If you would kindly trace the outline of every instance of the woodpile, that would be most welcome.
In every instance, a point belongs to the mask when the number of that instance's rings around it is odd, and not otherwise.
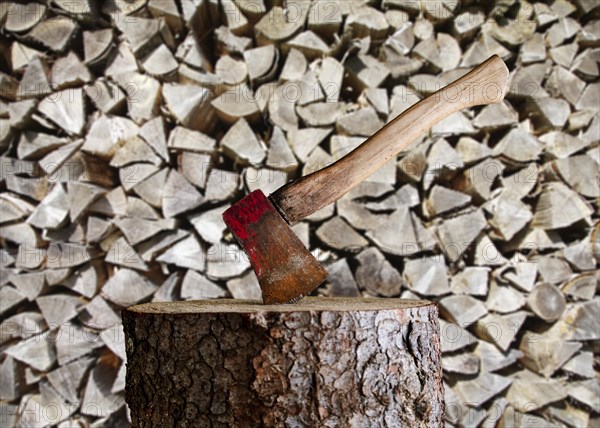
[[[127,305],[146,302],[229,297],[259,298],[259,288],[245,256],[223,224],[220,214],[248,191],[260,188],[268,192],[337,160],[415,102],[467,72],[493,54],[501,55],[511,70],[509,91],[503,103],[461,111],[436,126],[415,144],[333,205],[324,208],[293,228],[331,275],[317,295],[424,298],[440,303],[447,425],[452,426],[596,426],[600,423],[599,380],[600,144],[600,3],[589,0],[475,2],[371,0],[117,0],[105,1],[41,1],[0,3],[0,317],[0,410],[3,426],[118,426],[128,421],[124,398],[125,356],[120,311]]]

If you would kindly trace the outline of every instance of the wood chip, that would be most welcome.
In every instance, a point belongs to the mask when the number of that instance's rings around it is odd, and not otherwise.
[[[515,128],[508,133],[498,144],[493,150],[493,154],[497,156],[502,156],[517,162],[526,162],[536,160],[542,151],[542,148],[538,141],[532,135],[521,128]]]
[[[83,393],[82,405],[82,413],[97,417],[106,417],[116,412],[120,406],[115,409],[115,403],[119,404],[123,402],[120,396],[111,393],[112,385],[116,377],[118,367],[105,365],[98,365],[92,369],[89,375],[85,390]]]
[[[49,70],[44,58],[36,56],[30,61],[25,70],[21,79],[17,92],[17,99],[38,98],[47,95],[52,92],[52,88],[49,75],[50,75]]]
[[[510,191],[504,191],[485,205],[484,208],[493,217],[488,221],[493,229],[492,237],[501,239],[508,242],[511,239],[529,223],[533,216],[528,206],[519,200],[518,196]]]
[[[95,361],[93,358],[85,357],[67,364],[48,373],[47,378],[49,382],[64,399],[71,403],[77,402],[79,398],[79,391],[86,373]]]
[[[183,150],[195,152],[211,152],[215,149],[216,141],[203,133],[195,131],[179,126],[171,131],[167,144],[168,148],[178,150]]]
[[[564,283],[561,288],[564,293],[577,299],[591,300],[593,298],[595,291],[597,282],[599,279],[597,274],[593,273],[584,274],[575,276]]]
[[[61,226],[67,217],[69,210],[69,203],[63,184],[57,183],[31,214],[27,220],[28,223],[38,228],[45,229],[55,229]]]
[[[168,168],[164,168],[159,171],[151,174],[148,178],[144,178],[139,184],[137,178],[133,179],[133,191],[145,201],[152,206],[158,208],[162,208],[162,200],[164,192],[164,187],[168,176],[169,170]]]
[[[321,61],[321,65],[317,75],[318,80],[325,93],[327,103],[328,102],[339,102],[342,86],[344,71],[343,65],[334,58],[330,57],[326,57]],[[319,4],[323,4],[325,2],[319,2]]]
[[[307,17],[310,3],[297,1],[293,3],[294,5],[294,19],[288,19],[286,10],[279,6],[272,7],[258,22],[254,28],[257,44],[260,46],[284,41],[290,38],[303,27]]]
[[[54,90],[70,87],[77,87],[89,82],[92,80],[92,76],[86,66],[72,50],[68,55],[57,60],[54,64],[52,68],[51,83]]]
[[[404,206],[411,207],[415,207],[419,205],[419,194],[417,189],[411,184],[406,184],[389,196],[380,201],[368,202],[366,205],[367,209],[374,212],[383,212],[393,210],[395,210]]]
[[[562,99],[546,97],[535,103],[528,104],[528,108],[526,110],[533,121],[535,127],[541,131],[547,131],[555,129],[559,130],[563,128],[567,121],[571,110],[568,102]]]
[[[10,32],[21,33],[29,30],[44,19],[47,8],[45,5],[32,2],[26,3],[19,3],[13,2],[8,5],[5,16],[6,20],[3,24],[5,25],[5,29]]]
[[[266,194],[270,194],[273,193],[288,182],[288,174],[282,171],[267,169],[268,168],[258,169],[250,167],[245,171],[244,177],[246,186],[250,192],[260,189]]]
[[[54,295],[41,296],[36,299],[36,303],[48,325],[53,328],[73,319],[77,314],[80,307],[82,306],[83,302],[79,297],[65,294],[52,294]]]
[[[26,392],[25,386],[26,382],[22,367],[18,367],[18,363],[11,357],[8,355],[0,365],[0,387],[1,385],[0,399],[7,401],[15,401]]]
[[[248,67],[244,61],[235,59],[230,56],[222,56],[217,62],[215,68],[215,72],[221,79],[224,84],[230,87],[234,87],[243,83],[248,79]]]
[[[286,48],[294,48],[302,52],[309,61],[328,55],[330,51],[330,47],[316,34],[312,31],[308,30],[297,35],[284,44]]]
[[[539,140],[545,144],[545,151],[560,159],[569,157],[570,155],[575,153],[586,147],[589,143],[582,139],[574,137],[568,134],[557,131],[551,131],[541,136]]]
[[[502,102],[489,105],[483,108],[479,114],[474,119],[473,124],[480,129],[489,130],[495,130],[514,125],[516,125],[518,120],[518,114],[514,109],[506,100]]]

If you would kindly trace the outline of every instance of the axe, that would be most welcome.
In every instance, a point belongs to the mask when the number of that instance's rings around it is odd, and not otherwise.
[[[500,56],[494,55],[464,76],[410,107],[358,147],[334,163],[320,170],[288,183],[267,197],[259,190],[253,191],[233,205],[223,213],[223,219],[247,254],[259,282],[264,304],[288,303],[293,302],[309,294],[327,278],[327,272],[312,255],[293,232],[290,225],[306,217],[338,199],[365,179],[385,163],[394,158],[414,140],[438,122],[466,107],[496,103],[504,98],[509,71]]]

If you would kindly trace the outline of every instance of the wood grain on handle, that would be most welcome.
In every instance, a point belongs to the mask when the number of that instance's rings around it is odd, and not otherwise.
[[[509,72],[501,57],[494,55],[464,76],[412,106],[347,155],[336,162],[320,170],[285,185],[270,196],[286,220],[291,224],[308,216],[323,207],[335,201],[364,180],[389,160],[395,157],[419,136],[434,125],[454,113],[470,106],[491,104],[501,101],[504,97]]]

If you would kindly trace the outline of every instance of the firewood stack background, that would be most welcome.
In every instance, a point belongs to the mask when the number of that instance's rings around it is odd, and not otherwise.
[[[300,237],[327,267],[331,278],[317,293],[325,295],[427,298],[440,303],[448,426],[562,426],[595,427],[600,426],[600,300],[598,296],[600,119],[599,114],[600,4],[594,0],[519,1],[275,0],[112,0],[101,2],[56,0],[36,3],[1,2],[0,109],[1,185],[0,391],[2,426],[127,426],[124,394],[125,358],[120,309],[138,302],[232,297],[258,299],[261,293],[246,258],[221,220],[221,212],[250,189],[262,188],[266,193],[340,158],[416,101],[452,81],[493,54],[501,55],[512,71],[506,102],[456,113],[342,199],[293,227]]]

